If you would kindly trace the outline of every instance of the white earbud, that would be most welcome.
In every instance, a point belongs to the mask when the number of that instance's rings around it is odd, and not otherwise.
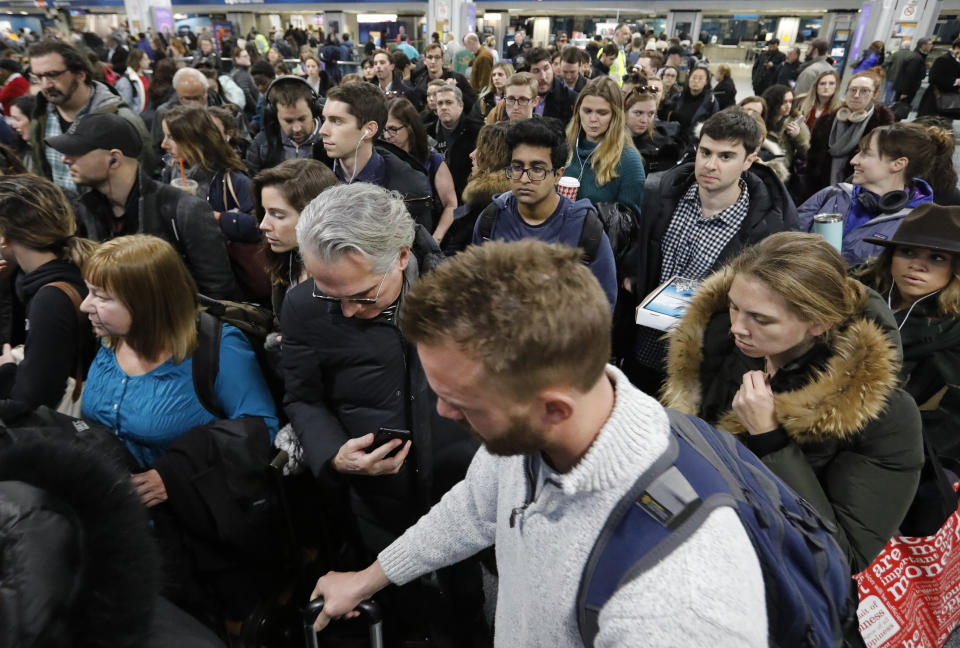
[[[371,131],[369,129],[365,129],[360,139],[360,141],[361,141],[371,134]]]

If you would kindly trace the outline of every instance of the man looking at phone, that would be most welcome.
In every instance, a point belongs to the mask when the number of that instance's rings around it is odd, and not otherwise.
[[[344,534],[336,539],[351,541],[356,535],[371,558],[396,538],[463,476],[477,446],[464,431],[435,413],[436,397],[431,393],[415,350],[403,338],[396,324],[397,310],[405,294],[423,272],[433,269],[443,257],[431,234],[412,220],[400,195],[375,185],[363,182],[330,187],[303,208],[297,226],[298,244],[309,278],[289,291],[280,316],[283,338],[282,371],[285,388],[285,409],[303,448],[303,460],[319,483],[332,532]],[[382,428],[410,431],[410,440],[393,439],[375,448],[375,435]],[[348,503],[341,506],[337,494],[346,491]],[[406,615],[406,609],[393,606],[391,612]]]
[[[592,546],[617,502],[666,450],[670,433],[666,412],[656,401],[637,390],[609,361],[611,316],[606,296],[574,248],[529,240],[472,246],[431,273],[412,289],[400,310],[401,330],[415,346],[443,415],[459,422],[483,440],[466,478],[362,572],[326,574],[318,581],[312,596],[324,596],[325,605],[314,626],[318,629],[391,583],[405,583],[448,562],[454,562],[490,546],[496,546],[498,573],[495,646],[584,646],[578,627],[577,589]],[[599,612],[595,646],[701,646],[722,637],[722,646],[757,647],[768,645],[763,576],[753,547],[734,511],[715,508],[701,527],[673,551],[659,555],[655,567],[624,581]]]

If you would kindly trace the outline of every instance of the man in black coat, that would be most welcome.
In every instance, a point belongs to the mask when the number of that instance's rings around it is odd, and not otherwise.
[[[285,388],[285,410],[303,447],[304,460],[326,494],[347,491],[347,501],[340,533],[353,526],[370,560],[395,539],[464,475],[478,444],[457,423],[438,415],[436,395],[431,391],[414,347],[406,342],[397,325],[397,311],[408,288],[442,261],[442,254],[430,234],[412,221],[402,201],[383,189],[365,182],[328,188],[302,210],[298,226],[298,244],[310,279],[289,290],[280,317],[284,348],[282,366]],[[480,609],[463,600],[461,617],[444,609],[448,601],[439,601],[430,614],[431,622],[454,624],[452,634],[472,634],[468,620]],[[388,615],[403,616],[408,625],[417,625],[415,609],[423,594],[415,583],[400,590],[404,600],[385,605]],[[378,430],[399,430],[382,445],[376,442]],[[460,636],[449,645],[471,645]],[[332,509],[338,505],[334,497],[327,497]]]
[[[640,233],[629,252],[624,269],[636,304],[663,282],[675,276],[698,281],[718,269],[746,247],[773,233],[795,229],[797,225],[796,208],[784,185],[768,167],[755,163],[763,134],[762,128],[749,113],[735,107],[717,113],[704,122],[695,162],[679,165],[668,171],[649,176],[645,184]],[[626,356],[627,373],[637,385],[649,393],[656,393],[663,377],[665,349],[659,339],[663,333],[631,323],[619,328],[617,353]]]
[[[227,252],[225,238],[208,202],[172,186],[159,183],[141,171],[137,159],[142,143],[135,129],[123,118],[112,113],[87,115],[67,134],[47,138],[46,144],[61,153],[75,183],[92,188],[74,203],[79,235],[98,242],[129,234],[150,234],[165,239],[180,253],[196,282],[200,293],[216,299],[233,299],[239,295]]]
[[[752,83],[755,96],[760,96],[767,88],[776,83],[779,68],[786,58],[784,54],[779,51],[779,41],[776,37],[767,42],[767,49],[759,53],[756,58],[752,70]]]
[[[476,141],[483,122],[467,113],[459,88],[455,86],[443,86],[437,90],[436,101],[438,119],[431,129],[431,135],[436,142],[435,149],[442,154],[453,178],[455,188],[459,202],[472,170],[471,152],[476,148]]]
[[[799,75],[800,59],[800,50],[798,46],[794,46],[789,48],[785,56],[785,60],[777,72],[776,83],[790,87],[795,83]]]
[[[904,59],[900,70],[893,83],[894,101],[902,101],[911,105],[927,73],[926,60],[933,45],[932,39],[922,38],[916,48]]]
[[[417,110],[422,110],[423,104],[413,87],[403,82],[400,74],[396,71],[396,67],[392,57],[386,50],[379,49],[374,52],[373,59],[376,77],[375,82],[382,92],[388,96],[403,96],[410,100]]]
[[[566,87],[564,83],[554,75],[550,53],[542,48],[534,48],[529,51],[526,59],[530,67],[530,71],[537,80],[540,100],[535,109],[535,114],[558,119],[565,127],[572,117],[577,95]]]
[[[421,162],[385,142],[376,141],[387,120],[386,98],[373,84],[351,83],[332,88],[327,94],[327,100],[323,108],[323,122],[319,131],[320,140],[314,148],[314,158],[322,161],[332,169],[342,183],[366,182],[400,192],[403,196],[411,217],[432,233],[434,228],[429,180]]]

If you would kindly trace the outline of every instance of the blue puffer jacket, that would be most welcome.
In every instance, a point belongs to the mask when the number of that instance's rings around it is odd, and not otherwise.
[[[883,251],[881,247],[864,241],[866,237],[892,238],[904,217],[920,204],[933,201],[933,190],[925,180],[916,178],[912,181],[911,197],[906,207],[890,214],[880,214],[849,229],[848,222],[851,218],[860,220],[867,214],[855,199],[863,189],[859,186],[848,183],[840,183],[821,190],[812,196],[798,208],[799,223],[798,230],[808,232],[813,231],[813,220],[815,215],[822,213],[838,213],[844,215],[844,235],[841,253],[851,265],[861,263]]]

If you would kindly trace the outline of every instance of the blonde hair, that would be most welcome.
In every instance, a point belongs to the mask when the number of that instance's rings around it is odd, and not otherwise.
[[[887,246],[880,255],[871,258],[854,272],[855,277],[884,296],[888,294],[894,284],[891,269],[892,261],[896,246]],[[952,276],[946,287],[940,291],[937,297],[937,314],[941,317],[960,317],[960,254],[950,253],[952,257]],[[921,248],[923,246],[909,246]]]
[[[423,277],[403,299],[398,320],[405,339],[414,344],[436,345],[451,341],[480,363],[495,390],[517,400],[529,400],[546,387],[565,384],[585,393],[602,377],[610,352],[611,311],[606,296],[590,270],[580,262],[580,251],[568,246],[527,239],[511,242],[492,242],[468,248]]]
[[[847,263],[841,255],[819,235],[799,232],[779,232],[771,235],[745,250],[730,263],[727,270],[734,275],[748,275],[763,282],[770,290],[779,295],[801,320],[825,325],[832,329],[845,323],[863,311],[867,300],[866,291],[861,283],[848,275]]]
[[[836,84],[834,93],[826,107],[826,111],[831,113],[837,110],[841,103],[840,82],[839,74],[834,70],[827,70],[818,75],[812,86],[810,91],[805,95],[799,109],[800,114],[807,116],[813,111],[818,104],[818,99],[817,88],[821,80],[828,76],[834,76],[836,80]]]
[[[31,174],[18,175],[0,176],[0,233],[8,240],[34,250],[52,252],[61,260],[70,262],[82,269],[98,244],[76,236],[77,225],[73,210],[62,190],[47,179]]]
[[[89,259],[84,270],[84,278],[91,285],[107,291],[129,311],[131,318],[130,330],[122,339],[137,354],[151,361],[159,360],[163,353],[171,353],[177,365],[192,355],[197,346],[197,288],[182,259],[169,243],[155,236],[138,234],[115,238],[101,245]],[[111,337],[106,340],[109,347],[115,350],[121,339]]]
[[[576,154],[578,140],[581,130],[579,111],[584,99],[589,96],[596,96],[606,101],[611,109],[611,120],[601,142],[599,142],[590,160],[590,164],[595,176],[597,185],[601,186],[608,183],[618,176],[617,168],[625,148],[634,148],[632,140],[627,133],[624,116],[623,97],[618,85],[607,75],[592,80],[579,93],[571,121],[568,125],[566,134],[570,149],[567,165],[571,162]]]

